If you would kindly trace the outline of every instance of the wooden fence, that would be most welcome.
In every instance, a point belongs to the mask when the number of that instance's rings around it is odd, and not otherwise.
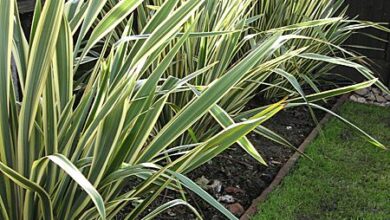
[[[19,13],[24,14],[32,12],[34,10],[35,0],[18,0]]]
[[[368,37],[363,35],[356,35],[351,39],[349,43],[359,45],[376,48],[379,50],[356,50],[369,58],[378,66],[373,67],[380,76],[385,83],[390,86],[390,44],[387,42],[390,41],[390,33],[386,33],[378,30],[371,29],[364,32],[370,34],[388,41],[386,42],[382,42]],[[348,13],[351,18],[358,16],[358,20],[365,20],[369,21],[390,23],[390,0],[345,0],[349,5]],[[389,24],[384,24],[385,26],[389,28]]]

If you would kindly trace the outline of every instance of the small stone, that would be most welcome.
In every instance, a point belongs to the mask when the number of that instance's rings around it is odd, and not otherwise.
[[[233,203],[235,204],[231,204],[227,206],[228,210],[233,214],[237,216],[242,216],[240,215],[244,214],[245,211],[243,207],[240,203]]]
[[[170,208],[167,212],[168,215],[172,217],[176,216],[176,213],[172,210]]]
[[[208,184],[211,182],[205,177],[203,176],[199,178],[195,181],[197,184],[198,185],[203,189],[207,190],[208,188]]]
[[[384,97],[387,101],[390,101],[390,94],[385,94]]]
[[[235,201],[234,197],[230,195],[222,195],[224,196],[220,196],[218,199],[218,201],[225,203],[234,203]]]
[[[288,130],[292,130],[294,128],[291,126],[287,126],[286,129]]]
[[[376,95],[376,101],[380,103],[385,103],[387,101],[386,98],[382,97],[384,96]]]
[[[366,96],[367,98],[368,99],[374,101],[376,100],[375,94],[372,92],[371,92]]]
[[[374,94],[379,94],[382,92],[377,88],[373,88],[372,91]]]
[[[362,97],[358,97],[357,102],[362,103],[366,103],[366,99]]]
[[[230,187],[226,187],[224,191],[227,193],[231,194],[235,194],[244,193],[244,190],[241,189],[237,187],[229,186]]]
[[[358,97],[355,95],[351,95],[350,98],[351,101],[357,102],[358,101]]]
[[[220,193],[222,189],[222,182],[218,180],[214,180],[212,184],[208,186],[208,189],[210,189],[214,191],[216,193]]]
[[[365,89],[362,89],[355,91],[355,93],[361,96],[365,96],[366,95],[370,92],[368,88],[363,88]]]

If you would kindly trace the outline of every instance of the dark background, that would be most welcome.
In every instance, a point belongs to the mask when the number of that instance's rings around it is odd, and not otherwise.
[[[373,66],[373,69],[380,75],[382,80],[386,85],[390,86],[390,46],[388,42],[382,42],[363,35],[356,35],[347,43],[362,45],[370,47],[375,47],[381,50],[355,50],[370,58],[377,66]],[[357,20],[365,20],[377,22],[381,22],[390,23],[390,0],[346,0],[346,2],[349,6],[348,13],[351,18],[355,18],[358,15]],[[383,32],[378,30],[370,29],[363,32],[374,35],[388,41],[390,40],[390,33]],[[389,24],[382,24],[386,27],[389,28]]]

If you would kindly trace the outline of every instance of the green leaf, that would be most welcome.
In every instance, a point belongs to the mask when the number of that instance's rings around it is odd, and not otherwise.
[[[158,207],[152,211],[146,216],[142,219],[149,220],[151,220],[158,216],[160,214],[166,211],[171,208],[182,205],[186,206],[196,215],[198,219],[202,219],[201,215],[197,212],[195,208],[188,203],[180,199],[175,199],[175,200],[167,202],[162,205]]]
[[[122,0],[112,9],[106,14],[93,30],[90,36],[86,45],[83,50],[83,52],[78,61],[81,62],[90,49],[101,39],[105,36],[111,31],[127,16],[137,8],[144,0]]]
[[[221,78],[214,83],[208,89],[202,93],[202,95],[190,103],[171,120],[158,134],[154,139],[138,162],[144,162],[151,159],[185,131],[197,120],[201,117],[231,89],[240,79],[244,78],[245,74],[260,61],[265,59],[268,57],[285,42],[285,39],[276,34],[264,41],[260,46],[237,65],[234,67]]]
[[[366,67],[362,65],[342,58],[336,57],[331,57],[319,54],[311,53],[305,53],[305,54],[298,55],[303,58],[320,61],[344,66],[356,69],[356,70],[363,75],[366,79],[370,80],[377,79],[374,75],[371,70],[370,70]],[[375,84],[384,92],[388,94],[390,94],[390,92],[389,88],[379,81],[378,80]]]
[[[101,218],[104,220],[106,219],[106,212],[103,198],[101,196],[94,187],[77,168],[77,167],[70,162],[67,158],[62,155],[58,154],[53,155],[47,156],[47,158],[60,167],[70,176],[71,176],[74,181],[85,190],[86,193],[88,194],[95,205],[99,213]]]
[[[211,205],[213,207],[220,211],[223,214],[229,219],[232,220],[237,220],[238,218],[236,217],[210,195],[190,179],[183,175],[179,173],[178,173],[168,170],[167,172],[171,174],[175,177],[187,188],[196,194]]]
[[[308,104],[311,106],[311,107],[319,109],[328,113],[340,120],[347,125],[359,133],[369,142],[375,146],[380,148],[383,149],[387,149],[385,146],[370,135],[355,125],[344,118],[333,112],[319,105],[311,103]],[[301,103],[291,103],[293,104],[288,104],[287,107],[293,107],[298,106],[303,104]]]
[[[52,220],[54,219],[53,214],[53,208],[48,193],[41,187],[37,184],[32,182],[15,171],[1,162],[0,163],[0,171],[6,176],[18,185],[23,188],[37,193],[41,201],[41,207],[43,215],[43,219],[48,220]]]
[[[214,105],[210,110],[210,112],[220,125],[225,129],[230,126],[235,124],[234,120],[233,120],[227,112],[218,105]],[[255,159],[260,163],[267,166],[267,164],[265,160],[264,160],[256,149],[248,139],[244,136],[245,137],[240,138],[237,142],[241,147]],[[192,87],[192,91],[198,96],[202,94],[197,90],[198,89]]]
[[[107,0],[90,0],[83,6],[84,10],[83,9],[79,12],[80,16],[76,17],[78,21],[84,20],[77,40],[75,48],[74,59],[75,59],[80,46],[82,42],[82,41],[93,24],[94,23],[105,4],[106,4]],[[75,27],[79,26],[74,24],[70,26],[74,29],[71,30],[77,31]]]
[[[57,42],[55,60],[53,60],[53,68],[55,73],[54,77],[56,85],[55,88],[59,90],[57,92],[60,99],[60,106],[61,112],[65,107],[71,99],[73,95],[73,57],[72,59],[73,51],[73,39],[70,28],[65,16],[64,16],[62,20]]]
[[[329,99],[327,98],[335,97],[355,91],[372,86],[379,79],[375,79],[371,80],[356,84],[325,91],[318,93],[310,94],[306,96],[307,101],[311,103],[319,101]],[[261,106],[263,107],[255,108],[241,113],[234,119],[242,119],[251,117],[257,113],[260,112],[266,108],[268,107],[266,106]],[[288,99],[287,102],[290,103],[295,103],[304,101],[304,97],[296,97],[298,98]]]
[[[38,23],[34,39],[31,46],[26,78],[25,93],[20,112],[19,123],[17,157],[16,161],[18,162],[18,171],[24,175],[28,173],[29,167],[32,163],[28,158],[30,150],[29,138],[32,132],[35,118],[38,108],[38,103],[44,87],[48,74],[50,65],[54,54],[62,17],[62,13],[64,4],[64,0],[47,0],[45,4]]]
[[[11,58],[12,40],[13,32],[14,0],[0,0],[0,25],[2,29],[0,36],[0,106],[2,106],[0,109],[0,161],[4,162],[8,165],[13,163],[12,158],[11,144],[11,140],[9,122],[9,116],[8,114],[10,102],[11,74]]]

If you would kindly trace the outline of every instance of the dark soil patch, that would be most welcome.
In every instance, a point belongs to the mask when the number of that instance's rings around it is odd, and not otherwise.
[[[245,209],[249,207],[254,199],[258,197],[261,193],[272,181],[280,169],[295,152],[293,149],[287,148],[271,141],[252,132],[248,137],[260,153],[267,161],[268,167],[261,165],[243,150],[238,146],[234,146],[222,154],[215,158],[209,163],[197,169],[188,175],[194,180],[203,176],[210,180],[218,180],[222,182],[223,189],[221,195],[229,195],[223,190],[229,187],[235,187],[243,190],[241,193],[233,195],[234,199],[242,205]],[[281,112],[264,124],[268,128],[281,135],[289,141],[295,146],[299,146],[315,126],[309,112],[305,107],[300,108],[290,109]],[[205,219],[225,219],[222,214],[215,210],[202,200],[195,199],[202,211]],[[323,117],[324,113],[317,113],[318,120]],[[177,216],[177,219],[183,219],[185,216]],[[213,194],[217,197],[220,195]]]

